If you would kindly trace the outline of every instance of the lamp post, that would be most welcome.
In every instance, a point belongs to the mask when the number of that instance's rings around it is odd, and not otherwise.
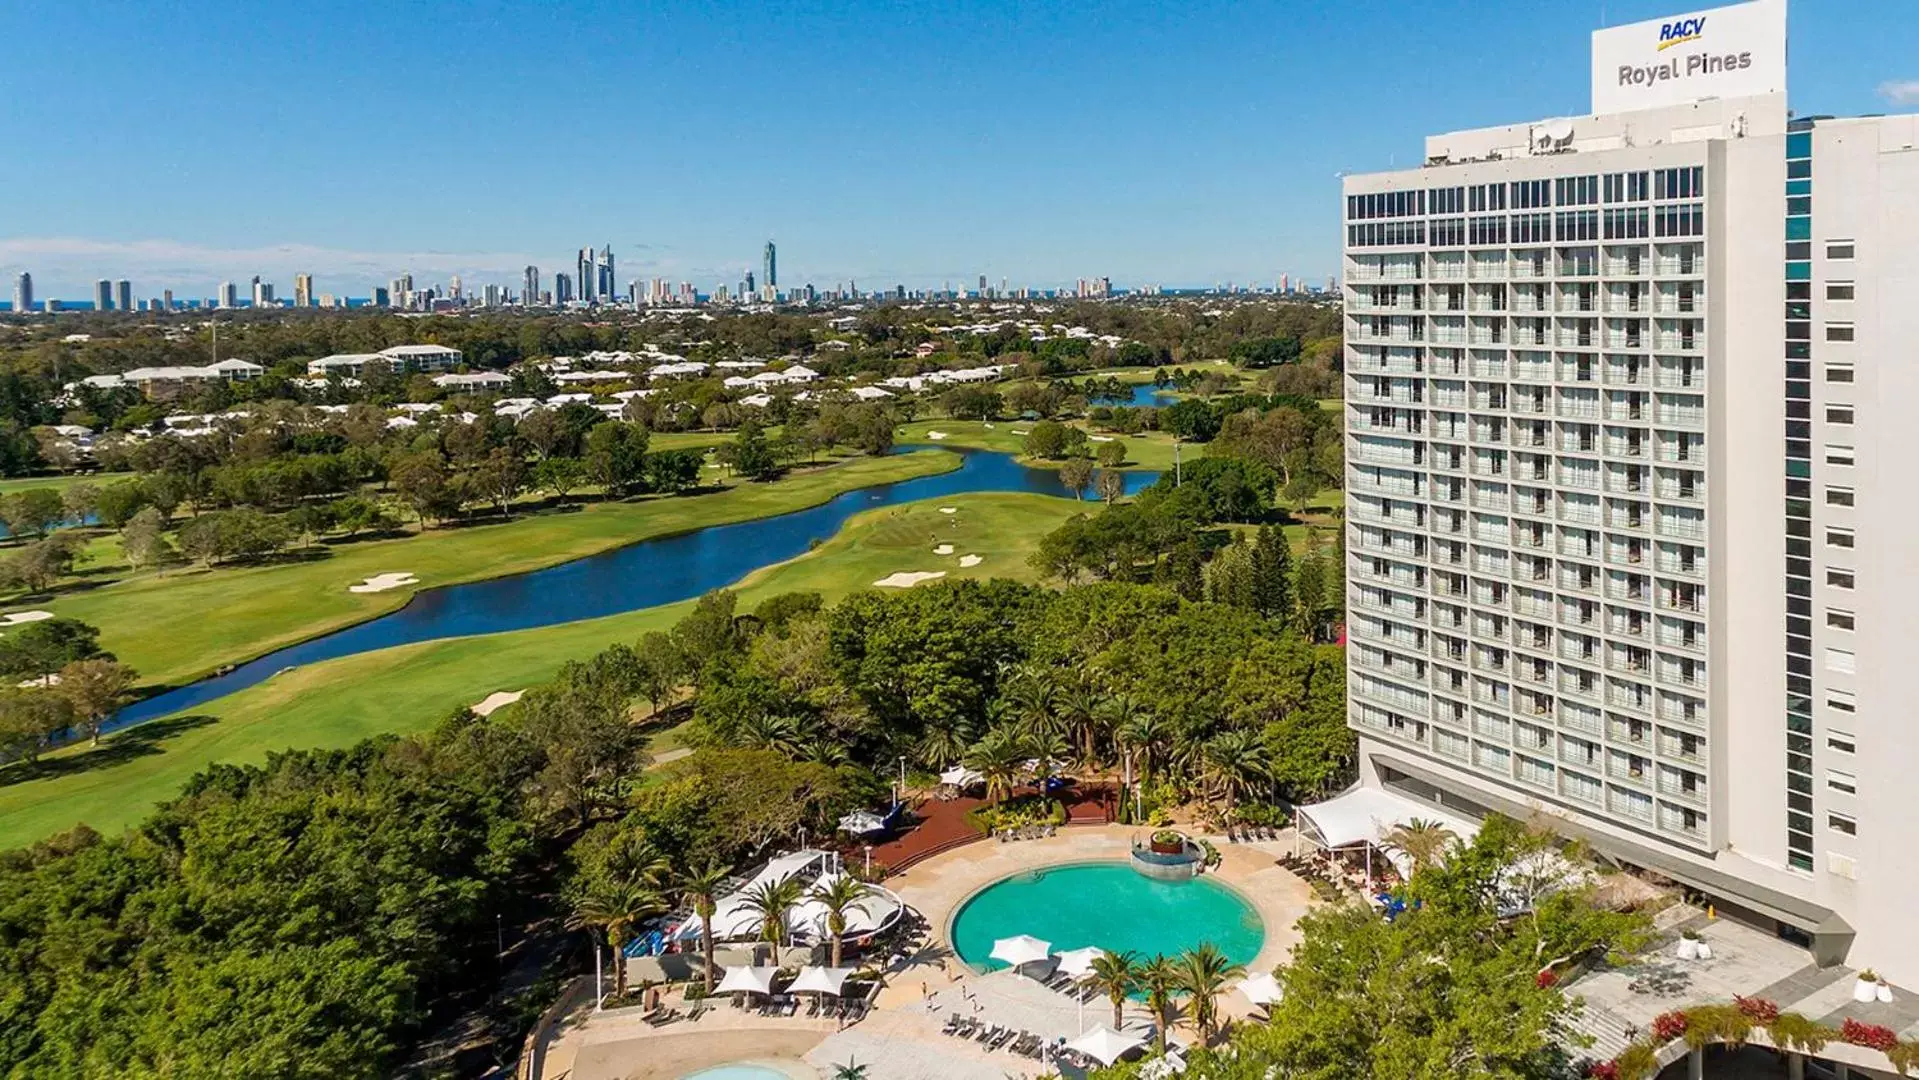
[[[895,796],[893,801],[895,805],[899,804],[903,799],[906,776],[906,759],[904,755],[900,755],[898,759],[899,773],[895,788]]]
[[[873,849],[871,843],[864,844],[865,868],[865,878],[871,879],[871,855]]]

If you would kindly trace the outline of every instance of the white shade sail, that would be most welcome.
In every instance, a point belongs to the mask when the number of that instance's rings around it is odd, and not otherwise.
[[[1281,1000],[1283,993],[1282,989],[1276,978],[1269,973],[1261,972],[1247,978],[1239,984],[1238,991],[1255,1005],[1266,1006]]]
[[[721,981],[715,988],[715,993],[747,992],[765,994],[770,993],[772,981],[778,969],[770,966],[741,966],[727,968]]]
[[[1058,971],[1076,978],[1083,977],[1091,972],[1095,960],[1104,954],[1104,950],[1092,946],[1057,953],[1059,963]]]
[[[881,831],[886,825],[882,817],[870,811],[856,810],[839,819],[838,826],[840,830],[856,836]]]
[[[1067,1043],[1065,1048],[1091,1057],[1106,1065],[1111,1065],[1128,1052],[1142,1045],[1144,1040],[1138,1035],[1114,1031],[1104,1025],[1099,1025]]]
[[[1046,960],[1050,955],[1050,942],[1024,934],[996,940],[990,953],[990,957],[1015,967]]]
[[[981,782],[983,778],[981,773],[961,765],[957,765],[939,774],[940,783],[962,788]]]
[[[808,966],[803,969],[793,983],[786,988],[788,993],[811,992],[839,995],[845,981],[854,969],[817,966]]]
[[[1295,807],[1301,836],[1323,848],[1334,849],[1363,844],[1379,847],[1395,827],[1417,819],[1437,822],[1445,826],[1462,842],[1470,841],[1478,826],[1471,821],[1382,788],[1357,787],[1322,803]]]
[[[1187,1063],[1178,1053],[1170,1051],[1165,1055],[1148,1061],[1140,1067],[1138,1074],[1141,1080],[1161,1080],[1184,1073]]]

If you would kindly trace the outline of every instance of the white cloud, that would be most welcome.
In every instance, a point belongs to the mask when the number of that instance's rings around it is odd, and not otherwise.
[[[1910,80],[1893,80],[1882,83],[1878,88],[1878,93],[1891,103],[1898,105],[1919,105],[1919,78]]]

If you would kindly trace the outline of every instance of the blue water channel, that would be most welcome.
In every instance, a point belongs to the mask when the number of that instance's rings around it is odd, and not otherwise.
[[[1126,395],[1112,396],[1101,394],[1093,395],[1090,400],[1095,404],[1120,405],[1142,408],[1158,408],[1173,404],[1176,399],[1170,391],[1161,389],[1150,382],[1133,384]]]
[[[418,592],[403,609],[260,657],[228,671],[148,698],[122,709],[106,727],[112,730],[192,708],[259,683],[285,669],[391,647],[448,638],[550,626],[678,602],[733,583],[757,568],[790,559],[833,536],[853,514],[874,508],[977,492],[1026,492],[1070,498],[1056,470],[1023,466],[1011,454],[947,447],[962,457],[962,466],[946,473],[853,490],[813,508],[643,541],[537,571]],[[1124,472],[1127,494],[1135,494],[1158,478],[1155,471]]]

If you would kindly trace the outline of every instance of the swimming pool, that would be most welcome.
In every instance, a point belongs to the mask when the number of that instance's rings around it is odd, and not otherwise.
[[[735,1062],[709,1068],[685,1076],[681,1080],[791,1080],[790,1075],[779,1069],[747,1062]]]
[[[1264,929],[1257,912],[1236,892],[1203,876],[1186,882],[1161,882],[1143,876],[1124,863],[1101,862],[1065,865],[1024,872],[992,884],[968,900],[951,920],[950,941],[961,959],[976,970],[994,970],[1006,966],[989,958],[994,940],[1025,933],[1049,942],[1055,952],[1090,946],[1121,952],[1132,950],[1145,959],[1157,954],[1171,956],[1209,940],[1235,963],[1251,963],[1263,945]]]

